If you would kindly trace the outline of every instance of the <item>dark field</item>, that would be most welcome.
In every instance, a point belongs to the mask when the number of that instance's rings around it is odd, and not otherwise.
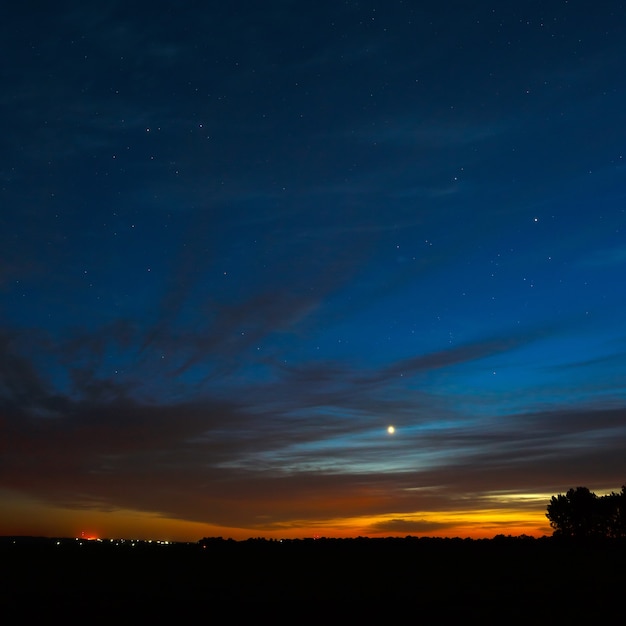
[[[59,623],[121,623],[236,624],[252,623],[283,624],[445,624],[475,620],[495,624],[591,624],[610,617],[621,624],[626,587],[626,545],[622,542],[570,543],[547,539],[500,537],[489,540],[433,539],[395,539],[309,540],[278,542],[258,540],[242,542],[212,540],[204,547],[198,544],[111,543],[64,540],[0,539],[2,624]]]

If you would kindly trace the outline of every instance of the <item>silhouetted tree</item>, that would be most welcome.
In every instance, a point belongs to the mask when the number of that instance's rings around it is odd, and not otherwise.
[[[547,511],[546,516],[549,520],[554,536],[562,536],[569,537],[573,535],[573,524],[571,516],[571,508],[568,496],[561,494],[552,497],[547,507]]]
[[[578,538],[597,537],[608,537],[613,538],[626,537],[626,484],[620,493],[613,493],[599,497],[585,487],[571,488],[565,495],[561,494],[552,497],[547,507],[546,515],[549,520],[555,536]]]
[[[568,490],[565,495],[561,494],[552,497],[548,505],[546,514],[554,531],[554,535],[569,537],[582,537],[592,535],[593,523],[593,512],[596,495],[583,486]]]
[[[606,520],[606,536],[614,538],[626,538],[626,484],[619,493],[613,492],[599,499],[602,509],[603,515]]]
[[[623,485],[621,492],[617,496],[617,506],[615,522],[616,530],[621,538],[626,538],[626,485]]]

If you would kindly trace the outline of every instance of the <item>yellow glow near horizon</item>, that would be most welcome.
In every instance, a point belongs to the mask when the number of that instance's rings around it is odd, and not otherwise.
[[[448,511],[420,511],[356,517],[335,517],[315,520],[307,519],[285,520],[281,525],[238,527],[228,527],[164,517],[154,513],[129,510],[104,511],[67,509],[48,505],[16,494],[0,491],[0,535],[28,535],[72,537],[89,536],[104,538],[128,538],[195,542],[203,537],[218,536],[240,540],[256,537],[297,539],[318,536],[345,538],[363,536],[375,537],[398,536],[453,537],[489,538],[501,534],[515,536],[523,535],[540,536],[552,533],[545,515],[544,498],[525,493],[521,501],[541,500],[537,507],[530,509],[526,506],[515,507],[516,495],[494,494],[493,504],[500,503],[502,507]]]
[[[335,519],[316,524],[315,531],[321,535],[344,537],[367,536],[373,537],[404,536],[490,538],[500,534],[515,536],[523,535],[536,536],[550,535],[551,531],[544,510],[532,511],[508,508],[441,512],[434,511],[388,514],[378,516]]]

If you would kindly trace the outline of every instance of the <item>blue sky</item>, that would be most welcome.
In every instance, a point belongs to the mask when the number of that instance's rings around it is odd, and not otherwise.
[[[111,0],[94,7],[71,1],[43,7],[28,2],[0,9],[4,58],[0,174],[0,241],[2,246],[0,328],[0,530],[71,534],[87,524],[102,533],[253,536],[406,533],[481,535],[548,531],[544,514],[548,496],[582,484],[598,491],[620,489],[626,475],[625,325],[626,227],[624,68],[626,15],[620,2],[605,2],[590,13],[583,2],[444,2],[428,7],[408,1],[314,2],[156,3],[149,13],[137,5]],[[55,522],[33,526],[34,509]]]

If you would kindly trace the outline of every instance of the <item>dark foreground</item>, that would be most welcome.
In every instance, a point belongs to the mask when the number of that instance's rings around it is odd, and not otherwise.
[[[279,542],[258,540],[243,542],[212,540],[202,544],[172,544],[0,538],[0,600],[3,624],[26,624],[43,620],[68,624],[124,622],[194,624],[242,624],[250,622],[268,624],[429,624],[479,620],[484,623],[575,624],[621,614],[626,586],[626,545],[622,542],[570,543],[547,539],[499,537],[489,540],[433,539],[394,539],[310,540]]]

